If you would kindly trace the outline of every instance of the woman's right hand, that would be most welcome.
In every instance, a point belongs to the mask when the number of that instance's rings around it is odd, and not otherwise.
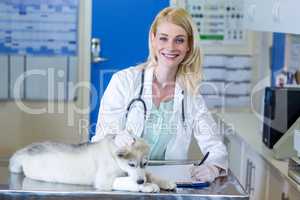
[[[114,142],[117,147],[121,148],[127,146],[131,146],[135,142],[135,138],[127,131],[125,130],[115,136]]]
[[[203,164],[199,166],[193,166],[191,169],[191,174],[192,178],[196,180],[196,181],[207,182],[212,182],[220,175],[219,170],[216,166],[208,164]]]

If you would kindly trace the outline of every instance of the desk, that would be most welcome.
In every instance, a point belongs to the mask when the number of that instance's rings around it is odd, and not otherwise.
[[[76,200],[109,199],[111,200],[116,199],[121,200],[152,199],[169,200],[173,199],[184,200],[194,200],[192,199],[202,200],[210,199],[217,200],[225,200],[229,199],[240,200],[248,200],[249,198],[235,177],[234,177],[229,170],[229,176],[225,178],[221,178],[217,180],[208,187],[201,189],[185,189],[181,188],[170,192],[166,191],[162,191],[159,193],[147,193],[127,192],[115,191],[109,192],[99,191],[90,186],[76,185],[51,183],[33,180],[25,177],[21,174],[12,174],[8,172],[7,164],[0,163],[0,199],[12,199],[16,200],[27,199],[52,200]]]

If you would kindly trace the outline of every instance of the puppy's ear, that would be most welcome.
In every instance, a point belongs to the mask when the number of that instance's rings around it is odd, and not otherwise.
[[[124,148],[121,148],[116,151],[116,155],[120,158],[124,158],[128,155],[129,151],[128,149],[123,147]]]

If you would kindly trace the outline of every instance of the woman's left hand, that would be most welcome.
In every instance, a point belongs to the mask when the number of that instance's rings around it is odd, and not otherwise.
[[[216,166],[207,164],[203,164],[199,166],[194,166],[190,169],[191,175],[191,177],[197,181],[206,182],[213,182],[219,175],[219,170]]]

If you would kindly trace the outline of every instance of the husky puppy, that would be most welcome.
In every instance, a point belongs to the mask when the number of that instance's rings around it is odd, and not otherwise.
[[[110,135],[95,143],[87,143],[75,145],[51,142],[35,143],[28,146],[18,151],[11,157],[9,167],[10,172],[17,173],[24,172],[25,176],[34,179],[51,182],[74,184],[92,185],[96,188],[102,190],[116,190],[150,192],[159,192],[160,188],[166,190],[172,190],[176,188],[176,184],[153,176],[145,170],[149,151],[149,147],[141,138],[135,138],[135,143],[131,146],[118,149],[114,143],[114,136]]]

